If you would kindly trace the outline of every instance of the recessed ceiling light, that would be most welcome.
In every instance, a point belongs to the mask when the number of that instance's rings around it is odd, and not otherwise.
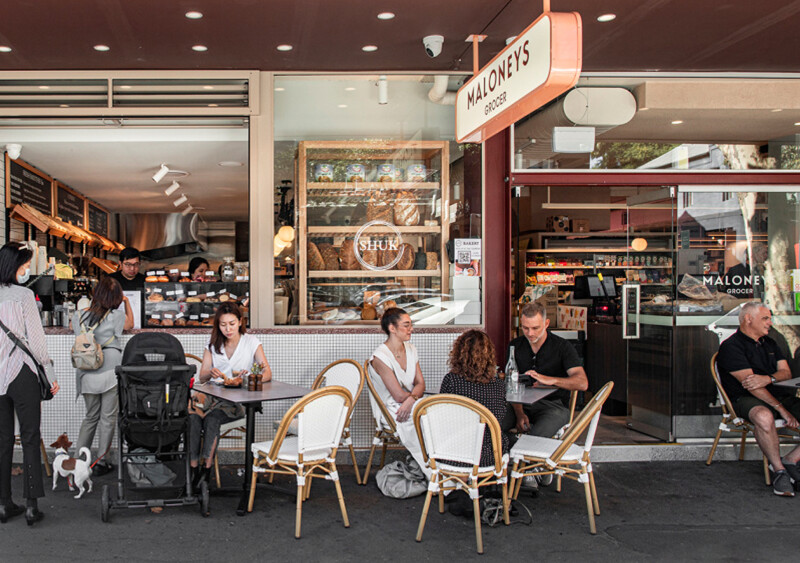
[[[384,20],[390,20],[394,18],[395,14],[391,12],[382,12],[377,15],[377,19]]]
[[[44,85],[40,85],[38,88],[42,90],[47,90],[51,87]]]
[[[240,167],[244,165],[244,163],[236,161],[223,161],[218,163],[219,166],[224,167]]]
[[[287,44],[281,44],[276,47],[276,49],[283,52],[287,52],[292,50],[294,46]]]
[[[0,52],[7,53],[12,51],[12,48],[9,47],[5,45],[0,45]]]
[[[66,104],[62,104],[58,107],[65,108],[71,107],[70,106]]]
[[[106,52],[110,50],[110,47],[106,45],[102,44],[98,44],[93,47],[96,51],[102,52]]]
[[[127,90],[132,88],[132,86],[130,85],[122,85],[121,84],[120,89],[124,89]]]
[[[800,122],[795,122],[794,125],[796,126],[800,126]]]
[[[192,45],[192,50],[198,52],[204,52],[208,50],[207,46],[203,45],[194,45],[193,47]]]
[[[189,11],[185,13],[185,17],[189,19],[200,19],[204,16],[201,12],[197,11]]]
[[[346,86],[345,91],[354,91],[357,89],[354,87],[347,87]]]
[[[367,52],[373,52],[377,50],[378,48],[377,46],[373,45],[366,45],[362,47],[362,51]]]
[[[606,13],[608,14],[603,14],[597,17],[597,21],[599,22],[603,22],[603,23],[612,21],[616,18],[616,14],[610,13]]]
[[[650,109],[647,107],[642,107],[637,111],[647,111]]]
[[[203,86],[203,89],[208,90],[213,90],[214,88],[215,87],[210,85],[207,85]]]
[[[771,112],[774,113],[781,112],[782,110],[782,108],[774,108],[776,109],[772,109]]]
[[[218,107],[218,104],[215,104],[211,103],[213,104],[208,104],[208,107]]]
[[[276,87],[275,86],[274,91],[279,92],[285,91],[285,88],[281,87]]]
[[[347,104],[340,104],[336,107],[341,108],[346,108],[348,107]]]
[[[678,125],[683,123],[683,120],[674,120],[670,123],[673,125]]]

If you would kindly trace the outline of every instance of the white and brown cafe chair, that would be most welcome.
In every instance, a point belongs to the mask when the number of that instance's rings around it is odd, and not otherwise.
[[[508,455],[503,455],[500,424],[496,418],[486,407],[471,399],[457,395],[441,394],[423,399],[414,411],[414,421],[424,460],[432,472],[415,541],[421,541],[432,497],[438,494],[440,514],[444,512],[444,493],[449,490],[464,489],[473,501],[475,530],[478,553],[484,553],[481,528],[481,512],[479,506],[479,488],[485,486],[499,484],[502,490],[504,524],[509,525],[507,479]],[[493,462],[485,467],[480,464],[485,431],[490,433],[493,450]]]
[[[753,424],[737,415],[732,403],[722,385],[717,367],[717,359],[718,353],[714,353],[710,361],[710,371],[716,387],[718,400],[722,410],[722,417],[709,455],[706,461],[706,465],[710,465],[712,461],[723,432],[740,434],[739,461],[744,459],[746,439],[749,433],[753,432]],[[779,439],[797,441],[800,437],[798,431],[786,427],[783,419],[775,418],[775,425],[779,435]],[[771,484],[769,466],[766,456],[762,455],[764,476],[767,485]]]
[[[510,454],[513,465],[511,473],[511,488],[514,499],[518,496],[522,478],[528,475],[541,475],[554,474],[583,483],[591,533],[596,534],[595,514],[599,515],[600,511],[590,454],[600,415],[601,407],[608,397],[613,387],[613,382],[607,382],[587,404],[561,439],[547,438],[528,435],[522,435],[512,449]],[[588,429],[583,447],[578,446],[575,441]]]
[[[379,445],[382,447],[380,467],[384,466],[386,453],[388,447],[399,449],[403,448],[401,441],[398,434],[394,420],[386,408],[374,387],[369,374],[369,359],[364,363],[364,370],[365,378],[369,391],[369,398],[371,410],[375,426],[375,430],[368,460],[363,476],[362,485],[366,485],[376,449]]]
[[[335,461],[337,452],[352,401],[350,392],[342,386],[329,386],[311,392],[302,398],[285,414],[273,440],[252,444],[252,451],[254,456],[253,471],[248,507],[248,513],[253,509],[258,474],[276,475],[293,475],[297,484],[295,537],[300,538],[301,528],[302,504],[306,496],[306,483],[312,478],[324,478],[334,482],[343,520],[344,526],[350,527]],[[298,436],[287,436],[287,429],[296,416]]]

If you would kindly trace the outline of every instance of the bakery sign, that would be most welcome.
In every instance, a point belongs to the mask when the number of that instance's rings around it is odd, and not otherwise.
[[[400,230],[393,224],[387,221],[379,220],[374,220],[366,223],[360,227],[354,238],[353,250],[356,259],[362,267],[368,270],[379,271],[390,270],[398,264],[403,256],[403,252],[409,251],[403,245],[403,239]],[[374,264],[364,258],[367,253],[374,255],[381,254],[393,258],[381,265]],[[374,230],[379,232],[369,232],[370,228]]]
[[[481,143],[554,99],[574,86],[579,78],[582,64],[582,25],[579,13],[545,12],[538,18],[470,80],[458,90],[456,101],[456,138],[459,143],[469,142]]]

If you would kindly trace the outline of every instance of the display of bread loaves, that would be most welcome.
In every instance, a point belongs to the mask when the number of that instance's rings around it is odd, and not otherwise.
[[[450,162],[448,141],[371,141],[302,141],[298,144],[296,202],[299,209],[297,227],[298,320],[300,324],[313,323],[337,324],[360,323],[375,324],[386,307],[365,296],[377,294],[407,308],[435,307],[437,299],[447,301],[450,263],[438,259],[444,254],[450,231],[442,213],[449,209],[449,174]],[[320,179],[317,166],[327,165],[328,175]],[[421,295],[438,296],[422,299]]]

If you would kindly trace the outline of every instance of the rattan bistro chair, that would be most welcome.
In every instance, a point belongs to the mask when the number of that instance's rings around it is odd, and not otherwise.
[[[260,473],[294,475],[297,485],[295,538],[300,538],[301,526],[302,504],[306,496],[306,481],[315,477],[328,479],[334,482],[345,528],[350,526],[339,480],[335,459],[352,401],[350,392],[342,386],[331,386],[313,391],[301,399],[285,414],[273,440],[252,444],[252,451],[254,456],[253,471],[248,507],[248,513],[253,510],[257,478]],[[298,436],[287,436],[288,427],[297,416]]]
[[[710,371],[717,390],[718,401],[722,409],[722,419],[720,423],[709,455],[706,461],[706,465],[710,465],[720,440],[722,432],[739,433],[741,436],[738,460],[743,460],[747,434],[753,432],[753,426],[751,422],[737,415],[729,398],[722,385],[717,367],[717,352],[712,357],[710,363]],[[796,430],[786,427],[783,419],[776,418],[774,422],[780,438],[797,441],[800,435]],[[771,479],[767,457],[762,455],[765,481],[767,485],[771,485]]]
[[[310,389],[315,390],[323,387],[336,385],[344,387],[350,392],[352,399],[347,415],[345,426],[343,430],[341,446],[346,446],[349,450],[353,464],[357,483],[361,483],[361,479],[351,436],[350,428],[353,411],[364,386],[365,373],[360,364],[352,359],[341,359],[330,364],[317,376]]]
[[[462,396],[447,394],[440,394],[423,399],[414,411],[414,421],[424,460],[432,472],[415,541],[421,541],[432,496],[438,493],[440,514],[444,512],[444,490],[466,489],[473,501],[475,529],[478,553],[483,553],[481,526],[481,512],[479,506],[479,487],[497,484],[502,485],[503,517],[505,524],[509,525],[507,479],[508,455],[503,455],[500,424],[494,415],[485,407],[476,401]],[[484,435],[486,431],[490,432],[493,449],[493,464],[481,467],[480,462]]]
[[[613,382],[607,382],[584,408],[565,434],[561,440],[528,435],[521,436],[510,452],[513,463],[511,487],[514,499],[518,496],[522,478],[527,475],[556,474],[583,483],[591,533],[596,535],[595,514],[600,515],[600,510],[590,456],[591,449],[600,415],[601,407],[608,397],[613,387]],[[583,448],[575,444],[576,440],[588,429]]]
[[[364,370],[365,378],[369,391],[370,406],[375,424],[375,431],[367,464],[363,476],[362,485],[366,485],[377,445],[382,445],[380,467],[384,466],[386,453],[388,447],[403,448],[402,444],[398,434],[394,420],[386,408],[372,383],[369,371],[369,359],[364,363]]]
[[[220,434],[217,447],[214,458],[214,468],[216,487],[221,488],[221,482],[218,457],[219,445],[223,439],[232,440],[237,440],[239,444],[243,442],[246,432],[246,418],[241,418],[220,425]],[[196,366],[198,375],[202,363],[202,359],[194,354],[185,353],[186,364]]]

